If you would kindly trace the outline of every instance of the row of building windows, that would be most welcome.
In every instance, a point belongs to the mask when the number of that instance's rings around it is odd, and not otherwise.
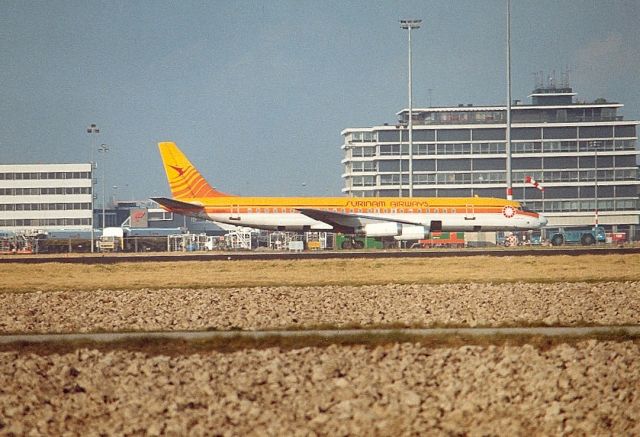
[[[517,200],[526,198],[531,200],[550,199],[591,199],[595,198],[596,191],[594,186],[563,186],[547,187],[543,192],[530,185],[521,185],[513,188],[513,195]],[[478,187],[472,188],[442,188],[432,184],[432,188],[424,189],[417,183],[413,193],[417,197],[471,197],[475,196],[486,197],[504,197],[505,189],[500,187],[495,189]],[[598,187],[598,197],[605,198],[637,198],[636,188],[632,185],[603,185]],[[399,195],[400,187],[394,184],[385,187],[379,191],[381,196],[395,197]],[[403,196],[408,195],[408,181],[404,179]]]
[[[375,161],[356,161],[358,162],[353,162],[351,165],[351,170],[354,172],[372,172],[377,171],[378,167],[377,162]]]
[[[427,173],[414,173],[414,184],[493,184],[506,182],[506,174],[502,172],[488,172],[484,171],[469,173],[465,172]],[[542,183],[549,182],[596,182],[596,170],[583,170],[581,171],[548,171],[516,172],[512,173],[513,180],[517,182],[526,180],[527,175]],[[638,169],[618,169],[616,170],[597,170],[597,181],[632,181],[637,179]],[[375,186],[377,176],[371,175],[352,176],[352,186]],[[399,184],[400,173],[380,174],[380,185],[395,185]],[[408,173],[402,172],[403,180],[408,180]]]
[[[417,159],[413,161],[413,172],[440,171],[472,171],[476,172],[505,170],[506,163],[503,159],[447,159],[431,160]],[[529,174],[535,171],[564,170],[570,170],[595,171],[596,167],[594,157],[545,157],[543,161],[541,158],[515,158],[512,162],[512,170],[526,170]],[[609,178],[609,174],[625,180],[635,178],[636,173],[635,155],[621,155],[616,157],[608,156],[599,158],[597,168],[601,171],[606,172],[604,178]],[[363,161],[350,163],[345,166],[345,171],[354,173],[375,172],[385,173],[392,172],[407,172],[409,168],[409,160],[398,160]],[[615,170],[618,173],[610,173]]]
[[[493,184],[505,182],[505,174],[502,172],[488,172],[480,174],[462,173],[422,174],[414,174],[414,185],[435,184],[469,184],[476,183]],[[356,187],[361,186],[376,186],[376,176],[357,176],[352,178],[352,186]],[[400,178],[399,174],[388,174],[384,175],[380,175],[380,186],[395,185],[399,185]],[[403,183],[408,183],[408,175],[403,175]]]
[[[354,187],[358,187],[375,186],[376,184],[376,177],[374,176],[357,176],[351,178],[351,185]]]
[[[438,122],[447,123],[458,123],[481,122],[500,122],[506,119],[506,111],[473,111],[467,112],[457,111],[455,112],[435,112],[419,114],[415,118],[416,122],[421,119],[426,123],[434,123]]]
[[[45,188],[0,188],[0,196],[12,196],[35,195],[61,195],[84,194],[91,194],[91,187],[59,187],[55,188],[49,187]]]
[[[561,201],[526,201],[527,208],[539,212],[591,212],[595,211],[595,200],[563,200]],[[635,210],[640,209],[637,199],[598,199],[598,211],[624,211]]]
[[[543,174],[538,180],[546,182],[590,182],[596,180],[596,170],[586,170],[584,171],[556,171],[534,172],[537,174]],[[622,169],[614,170],[606,169],[597,171],[597,181],[620,181],[637,180],[637,169]]]
[[[551,109],[534,109],[520,110],[517,106],[512,109],[512,118],[513,122],[573,122],[596,121],[608,121],[617,120],[616,108],[573,108]],[[413,118],[415,123],[433,124],[460,123],[493,123],[504,121],[506,116],[506,111],[486,110],[482,111],[428,112],[422,112],[414,113]]]
[[[10,227],[33,226],[43,227],[46,226],[80,226],[82,225],[87,226],[91,225],[91,218],[64,218],[48,219],[42,218],[40,219],[0,219],[0,227]]]
[[[528,142],[516,142],[512,143],[512,153],[538,153],[542,152],[555,153],[566,153],[587,152],[592,153],[599,152],[629,150],[635,150],[636,140],[604,140],[600,141],[560,141]]]
[[[366,131],[364,132],[353,132],[351,135],[351,141],[356,142],[373,142],[377,141],[377,132],[372,132]]]
[[[447,155],[470,154],[495,154],[506,153],[506,145],[503,143],[443,143],[439,144],[413,144],[413,155]],[[379,145],[379,156],[388,156],[409,155],[409,144],[404,144],[392,144],[388,145]],[[375,149],[372,155],[370,150],[368,156],[375,156]],[[354,152],[353,156],[357,156]]]
[[[0,172],[0,180],[40,180],[63,179],[87,179],[91,178],[91,172],[86,171],[84,172],[3,172],[5,173]]]
[[[513,196],[515,200],[524,198],[533,200],[540,199],[586,199],[595,197],[595,189],[594,185],[548,187],[542,192],[530,185],[526,186],[526,194],[523,185],[513,187]],[[415,187],[413,191],[415,197],[488,197],[503,198],[505,194],[505,187],[472,187],[444,188],[437,186],[427,188]],[[636,185],[598,185],[598,194],[599,198],[637,198]],[[372,197],[376,193],[383,197],[397,197],[399,193],[399,187],[387,187],[379,190],[366,190],[367,195]],[[355,190],[354,195],[360,196],[365,190]],[[402,196],[408,196],[408,188],[405,185]]]
[[[355,147],[351,147],[346,150],[350,150],[353,157],[369,157],[376,156],[377,152],[376,149],[378,148],[375,146],[367,147],[361,146],[357,146]]]
[[[573,140],[577,139],[596,142],[609,139],[631,139],[636,137],[636,125],[605,126],[556,127],[534,127],[512,128],[511,133],[511,140],[521,140],[525,141],[538,140]],[[413,129],[412,134],[413,142],[456,142],[479,141],[506,141],[506,129],[502,128],[470,129],[464,127],[457,129]],[[382,130],[370,132],[354,132],[346,135],[345,139],[346,143],[367,143],[378,142],[383,143],[408,142],[409,132],[405,129],[394,129],[392,130]]]
[[[595,199],[551,200],[519,199],[514,200],[523,201],[527,208],[541,213],[548,212],[595,212]],[[598,203],[598,211],[631,211],[640,209],[640,200],[631,198],[620,199],[604,198],[599,198]],[[390,196],[395,197],[399,194],[397,190],[373,190],[369,191],[353,192],[354,195],[360,197],[367,197]],[[415,197],[445,197],[451,195],[444,190],[425,190],[414,190]],[[408,195],[407,189],[403,191],[403,196]],[[471,197],[470,193],[465,197]]]
[[[635,150],[636,140],[606,140],[597,142],[577,141],[554,141],[512,142],[512,153],[571,153],[586,152],[591,153],[612,151]],[[506,143],[491,142],[489,143],[451,143],[429,144],[413,144],[413,155],[449,155],[472,154],[506,154]],[[376,146],[358,146],[350,148],[352,157],[392,156],[409,155],[409,144],[401,144],[387,144],[377,146],[378,150],[376,152]]]
[[[466,143],[443,143],[439,144],[413,144],[413,155],[446,155],[469,154],[495,154],[506,153],[506,145],[503,143],[476,143],[472,144]],[[409,155],[409,144],[403,144],[391,144],[389,145],[379,145],[379,156],[388,156]],[[365,155],[364,151],[356,151],[354,147],[353,157],[363,156],[361,157],[376,156],[375,150],[370,150]]]
[[[91,210],[91,202],[76,202],[74,203],[28,203],[6,204],[0,204],[0,211],[32,211],[65,210]]]

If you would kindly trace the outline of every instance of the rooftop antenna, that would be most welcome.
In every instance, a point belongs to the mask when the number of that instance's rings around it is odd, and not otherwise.
[[[569,88],[571,86],[570,83],[570,74],[571,70],[569,66],[570,65],[566,65],[565,74],[565,88]]]
[[[538,71],[532,73],[534,80],[534,89],[538,89],[543,88],[543,78],[544,76],[542,71]]]

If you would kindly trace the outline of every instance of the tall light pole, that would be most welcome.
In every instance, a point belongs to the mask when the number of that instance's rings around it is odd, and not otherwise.
[[[399,136],[400,143],[399,150],[399,197],[403,197],[403,193],[402,176],[403,176],[402,171],[402,160],[403,156],[402,151],[403,146],[402,142],[403,142],[402,130],[400,127]]]
[[[409,20],[400,20],[400,25],[402,29],[408,30],[408,44],[409,48],[408,55],[408,83],[409,105],[409,118],[408,122],[409,128],[409,197],[413,197],[413,138],[412,131],[413,129],[412,104],[412,48],[411,39],[412,29],[416,29],[420,28],[421,19],[411,19]]]
[[[103,161],[103,170],[102,193],[102,224],[103,236],[104,234],[104,230],[106,226],[106,215],[105,204],[106,170],[106,154],[109,150],[109,148],[106,144],[102,144],[98,150],[98,151],[105,154]]]
[[[87,128],[87,133],[91,135],[92,140],[90,148],[91,148],[91,170],[90,174],[91,178],[91,253],[93,253],[95,244],[94,241],[94,175],[94,171],[95,167],[94,156],[95,151],[97,142],[97,135],[100,131],[96,124],[92,122]]]
[[[506,196],[508,200],[513,200],[512,172],[511,151],[511,69],[511,0],[507,0],[507,98],[506,121],[506,129],[505,133],[506,145],[506,169],[507,183]]]
[[[117,191],[119,187],[117,185],[113,185],[112,188],[113,192],[112,199],[111,205],[112,203],[112,208],[116,209],[116,203]]]
[[[399,197],[403,197],[403,170],[402,166],[403,156],[403,130],[406,124],[400,121],[396,127],[399,131],[400,148],[399,149],[400,156],[399,163],[399,179],[400,177],[399,186]]]

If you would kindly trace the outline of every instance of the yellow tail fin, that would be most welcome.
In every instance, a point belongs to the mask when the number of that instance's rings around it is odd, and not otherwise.
[[[194,166],[190,162],[174,142],[160,142],[158,145],[173,198],[182,199],[186,199],[206,197],[221,197],[230,195],[221,192],[210,186]]]

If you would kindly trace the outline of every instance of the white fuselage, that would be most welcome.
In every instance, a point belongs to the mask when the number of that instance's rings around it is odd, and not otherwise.
[[[477,213],[473,214],[455,213],[367,213],[366,217],[376,218],[403,223],[410,223],[424,226],[429,230],[434,222],[441,222],[441,231],[484,231],[507,230],[529,230],[541,228],[547,222],[544,217],[519,213],[510,218],[498,213]],[[222,223],[271,230],[300,231],[305,230],[330,231],[334,228],[326,223],[311,218],[301,213],[294,212],[290,213],[241,213],[237,214],[221,213],[207,213],[209,220]],[[361,219],[363,225],[367,223],[367,219]]]

